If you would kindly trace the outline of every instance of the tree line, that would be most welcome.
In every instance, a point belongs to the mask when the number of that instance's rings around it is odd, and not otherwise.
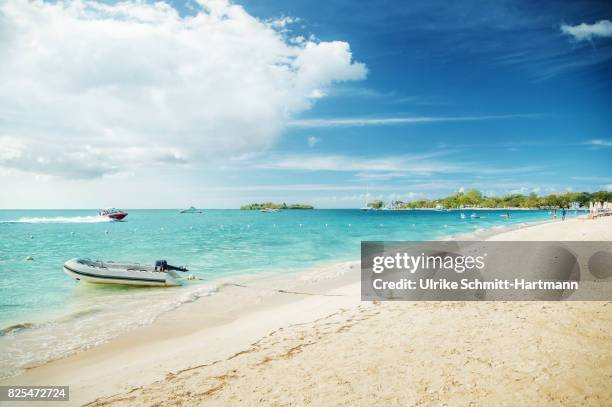
[[[285,203],[279,204],[271,202],[267,202],[263,203],[254,203],[240,206],[240,210],[250,210],[273,209],[280,209],[278,210],[287,209],[314,209],[313,205],[303,204],[289,204],[289,205]]]
[[[587,192],[568,192],[561,194],[552,194],[544,196],[538,196],[535,192],[528,195],[520,194],[510,194],[499,196],[485,196],[478,190],[473,189],[463,192],[457,192],[447,197],[433,200],[420,200],[408,202],[396,201],[393,203],[393,207],[410,209],[419,208],[434,208],[439,205],[448,208],[477,207],[486,208],[503,208],[507,207],[528,208],[569,208],[573,203],[577,203],[581,206],[588,207],[590,202],[612,202],[612,192],[606,191],[600,191],[591,193]]]

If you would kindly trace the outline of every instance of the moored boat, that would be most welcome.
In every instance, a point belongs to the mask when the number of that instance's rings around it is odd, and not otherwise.
[[[260,209],[260,212],[270,213],[279,212],[279,209],[277,208],[262,208],[264,209]]]
[[[181,213],[202,213],[202,210],[198,209],[193,206],[190,206],[189,208],[178,211]]]
[[[145,286],[175,286],[180,285],[181,276],[175,271],[189,271],[184,267],[178,267],[170,265],[164,260],[159,260],[152,266],[135,263],[117,263],[109,261],[92,260],[79,258],[75,258],[64,262],[64,272],[73,278],[91,283],[132,285]]]

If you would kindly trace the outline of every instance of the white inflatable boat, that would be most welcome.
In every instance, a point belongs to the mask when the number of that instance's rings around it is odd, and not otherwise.
[[[169,265],[165,260],[160,260],[156,262],[154,266],[142,265],[137,263],[133,264],[106,262],[98,260],[94,261],[87,259],[75,258],[64,262],[64,271],[71,277],[80,280],[92,283],[114,284],[148,286],[175,286],[180,285],[181,276],[176,273],[176,271],[189,271],[184,267],[177,267]]]

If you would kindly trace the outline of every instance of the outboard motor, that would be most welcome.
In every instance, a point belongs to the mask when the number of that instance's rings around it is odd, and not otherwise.
[[[166,260],[159,260],[155,262],[155,269],[161,271],[172,270],[185,272],[189,270],[185,267],[180,267],[169,265]]]

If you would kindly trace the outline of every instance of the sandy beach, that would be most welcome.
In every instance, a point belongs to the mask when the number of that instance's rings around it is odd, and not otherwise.
[[[2,384],[70,385],[70,405],[331,405],[608,405],[612,404],[612,307],[611,302],[420,302],[368,303],[360,301],[359,262],[347,262],[290,276],[258,278],[224,286],[220,292],[166,314],[150,326],[126,334],[96,348],[30,369],[22,375],[5,380]],[[489,239],[507,241],[565,240],[588,241],[612,241],[612,217],[593,220],[578,219],[545,223],[496,234]]]

